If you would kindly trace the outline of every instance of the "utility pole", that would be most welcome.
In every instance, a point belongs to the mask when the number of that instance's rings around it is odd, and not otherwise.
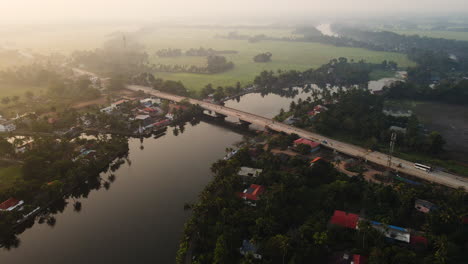
[[[397,134],[394,132],[393,131],[391,135],[390,146],[389,153],[387,159],[388,157],[388,162],[387,164],[389,168],[390,170],[391,168],[392,162],[392,156],[394,151],[394,147],[396,142]]]

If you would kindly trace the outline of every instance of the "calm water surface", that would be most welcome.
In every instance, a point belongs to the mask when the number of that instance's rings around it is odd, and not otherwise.
[[[190,213],[183,210],[184,203],[196,201],[197,196],[212,178],[210,170],[211,164],[225,155],[225,148],[241,140],[243,136],[221,127],[202,122],[194,126],[186,123],[184,133],[174,136],[170,127],[167,134],[157,139],[149,138],[141,143],[139,139],[130,139],[129,163],[125,163],[115,172],[116,180],[108,190],[91,191],[89,197],[78,200],[82,203],[82,211],[74,212],[71,200],[64,212],[56,215],[56,224],[53,228],[45,224],[36,224],[18,236],[21,242],[20,247],[7,251],[0,248],[0,263],[45,263],[49,264],[64,263],[174,263],[176,253],[183,226]],[[272,94],[263,97],[259,94],[250,94],[242,97],[240,102],[233,100],[226,102],[226,106],[232,107],[271,118],[278,113],[280,108],[288,109],[292,98],[285,98]],[[293,99],[306,98],[307,94],[300,94]]]

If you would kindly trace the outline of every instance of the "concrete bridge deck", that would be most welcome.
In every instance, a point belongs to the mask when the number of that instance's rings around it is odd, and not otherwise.
[[[388,162],[386,154],[378,152],[369,152],[365,149],[361,147],[328,138],[319,134],[308,131],[291,126],[260,116],[239,110],[198,100],[161,92],[148,87],[132,85],[127,86],[127,88],[134,91],[140,90],[159,98],[170,100],[176,102],[180,102],[185,99],[192,104],[197,104],[207,110],[226,116],[236,117],[241,120],[257,125],[268,128],[272,130],[289,134],[295,133],[301,137],[319,142],[324,146],[335,150],[341,153],[351,156],[361,158],[379,165],[386,166]],[[415,168],[413,162],[408,161],[393,157],[392,160],[392,167],[403,173],[453,188],[463,187],[468,192],[468,179],[455,175],[440,171],[426,172]],[[396,166],[401,163],[401,168]]]

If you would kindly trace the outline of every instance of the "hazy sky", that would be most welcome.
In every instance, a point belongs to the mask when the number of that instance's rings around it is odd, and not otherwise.
[[[260,17],[291,16],[298,15],[302,16],[349,14],[365,13],[369,15],[386,12],[394,14],[399,12],[412,13],[428,13],[433,14],[453,12],[468,12],[467,0],[335,0],[0,0],[0,20],[20,23],[32,21],[41,21],[45,22],[52,21],[89,20],[126,20],[133,19],[151,21],[171,18],[224,17]]]

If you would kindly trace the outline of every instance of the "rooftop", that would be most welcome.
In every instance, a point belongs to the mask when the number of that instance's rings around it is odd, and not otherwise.
[[[239,176],[247,176],[256,177],[260,174],[261,174],[263,170],[261,169],[252,168],[248,167],[241,167],[239,172],[238,173]]]
[[[311,146],[312,148],[316,148],[316,147],[320,146],[320,143],[309,140],[304,138],[301,138],[296,140],[295,139],[294,144],[297,145],[303,144]]]
[[[0,211],[11,211],[15,209],[17,207],[23,204],[25,202],[16,199],[14,198],[9,198],[9,199],[0,204]]]
[[[337,210],[336,209],[330,221],[333,224],[348,228],[356,229],[359,219],[359,215],[350,213],[347,213],[343,211]]]
[[[263,193],[265,189],[263,186],[255,184],[251,184],[249,188],[245,189],[244,192],[239,195],[242,198],[255,201],[259,200],[259,196]]]

